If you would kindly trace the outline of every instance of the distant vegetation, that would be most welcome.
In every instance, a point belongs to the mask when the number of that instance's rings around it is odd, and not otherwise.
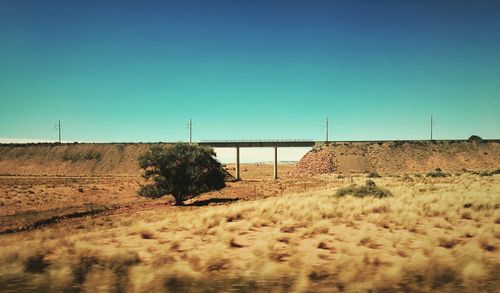
[[[440,168],[436,168],[436,170],[428,173],[427,172],[426,177],[436,178],[441,177],[446,177],[447,175],[447,174],[443,172]]]
[[[352,195],[358,197],[362,197],[371,196],[379,198],[387,197],[393,195],[389,190],[381,188],[376,186],[375,182],[371,180],[367,180],[364,186],[352,185],[348,187],[339,189],[336,194],[336,195],[341,197],[347,195]]]
[[[174,197],[177,205],[180,205],[185,200],[207,191],[219,189],[225,186],[225,173],[219,161],[215,159],[215,154],[211,148],[207,148],[186,144],[177,144],[169,147],[152,146],[148,152],[139,157],[139,165],[143,172],[143,176],[149,183],[140,187],[139,194],[143,196],[155,198],[170,194]]]
[[[472,174],[478,175],[482,177],[487,176],[497,175],[500,174],[500,169],[495,169],[497,170],[489,171],[484,171],[476,172],[472,172]]]
[[[483,139],[479,136],[475,135],[471,135],[468,140],[477,141],[479,141]]]
[[[367,178],[381,178],[382,176],[376,172],[370,172],[367,176]]]

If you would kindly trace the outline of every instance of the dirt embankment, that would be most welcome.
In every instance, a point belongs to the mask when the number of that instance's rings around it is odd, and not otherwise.
[[[298,175],[308,175],[339,172],[343,173],[373,171],[385,173],[424,172],[440,168],[446,171],[475,170],[486,170],[500,168],[500,140],[484,140],[482,141],[404,141],[358,142],[339,142],[317,148],[308,153],[300,160],[292,173]],[[139,174],[138,157],[147,151],[151,145],[138,143],[122,144],[118,143],[62,144],[0,145],[0,175],[40,175],[85,176],[94,175],[135,176]]]
[[[463,169],[472,170],[486,170],[500,168],[500,140],[481,141],[397,141],[375,142],[339,142],[311,150],[301,159],[292,173],[296,175],[307,175],[337,172],[341,173],[374,171],[386,173],[425,172],[439,168],[448,171],[459,171]]]
[[[101,175],[112,175],[127,176],[139,174],[138,157],[149,149],[150,144],[120,144],[116,143],[88,144],[64,144],[60,145],[54,144],[10,145],[8,144],[0,145],[0,174],[4,175],[8,174],[19,175],[65,175],[78,176]]]

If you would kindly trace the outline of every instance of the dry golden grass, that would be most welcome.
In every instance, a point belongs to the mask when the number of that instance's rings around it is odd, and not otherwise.
[[[362,291],[479,292],[494,292],[500,290],[499,272],[500,268],[500,175],[484,177],[465,174],[441,178],[430,178],[411,176],[375,178],[376,185],[391,190],[393,197],[378,198],[334,197],[337,187],[351,185],[350,179],[338,179],[332,175],[324,175],[311,179],[321,182],[322,190],[259,199],[217,206],[173,208],[161,205],[153,209],[71,221],[33,231],[0,236],[0,291],[16,291],[26,287],[41,291],[81,288],[86,292],[120,290],[131,292],[159,291],[176,292],[262,291],[269,292],[339,291],[356,292]],[[352,179],[356,183],[364,183],[365,175]]]

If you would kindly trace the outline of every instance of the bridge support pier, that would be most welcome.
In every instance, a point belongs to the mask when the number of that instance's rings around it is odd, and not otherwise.
[[[278,147],[276,145],[274,148],[274,174],[273,178],[276,179],[278,178],[278,166],[277,155],[277,151]]]
[[[236,166],[235,171],[236,169],[236,175],[235,173],[236,180],[240,180],[240,150],[239,146],[236,146]]]

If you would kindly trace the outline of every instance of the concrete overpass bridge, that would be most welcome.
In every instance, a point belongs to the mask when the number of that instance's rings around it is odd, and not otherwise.
[[[320,145],[325,143],[324,141],[302,140],[214,140],[210,141],[203,141],[196,143],[201,146],[205,146],[221,148],[236,148],[236,179],[240,181],[240,147],[274,147],[274,179],[278,179],[278,166],[277,153],[278,147],[312,147]]]

